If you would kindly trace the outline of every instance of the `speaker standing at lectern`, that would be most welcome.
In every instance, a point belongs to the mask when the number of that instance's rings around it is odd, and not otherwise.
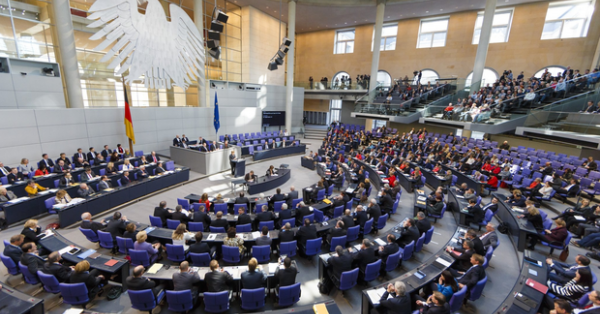
[[[234,175],[235,166],[236,166],[235,162],[234,162],[236,159],[235,151],[233,149],[229,157],[231,169],[231,174]]]

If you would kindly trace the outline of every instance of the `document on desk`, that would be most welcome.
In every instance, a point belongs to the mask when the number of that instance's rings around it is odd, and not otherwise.
[[[378,305],[380,302],[380,300],[383,295],[386,291],[386,288],[384,287],[376,289],[372,290],[368,290],[367,293],[373,305]],[[392,296],[388,294],[388,299]]]
[[[20,197],[22,198],[18,198],[8,201],[7,203],[11,204],[15,204],[29,199],[29,197]]]
[[[277,263],[269,263],[268,266],[269,270],[269,274],[271,274],[275,273],[275,272],[279,266],[279,264]]]
[[[256,239],[260,237],[261,236],[261,232],[257,231],[253,232],[252,231],[252,235],[254,239]]]
[[[217,235],[216,233],[212,233],[214,234],[209,234],[208,238],[206,239],[209,240],[215,240]]]
[[[381,246],[385,246],[386,244],[386,242],[379,238],[375,239],[375,242]]]
[[[314,210],[315,209],[311,206],[309,206],[309,209],[312,213]]]
[[[452,263],[453,262],[450,262],[440,257],[438,257],[435,261],[445,266],[445,267],[449,267]]]
[[[586,220],[583,216],[579,215],[574,215],[574,218],[578,220],[579,221],[584,221]]]
[[[457,198],[464,199],[464,196],[458,195],[456,195]]]
[[[161,270],[164,265],[159,263],[154,263],[156,264],[153,264],[147,272],[147,273],[151,274],[155,274],[159,271]]]

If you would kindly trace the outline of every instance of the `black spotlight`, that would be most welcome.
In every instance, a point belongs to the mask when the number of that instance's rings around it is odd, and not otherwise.
[[[54,69],[50,67],[44,67],[42,70],[44,74],[46,74],[48,76],[54,76]]]
[[[220,58],[221,51],[220,47],[216,47],[209,50],[209,55],[215,59],[219,60]]]
[[[277,64],[278,65],[283,65],[284,61],[282,58],[278,57],[274,60]]]
[[[214,20],[211,22],[211,26],[210,30],[215,31],[220,33],[223,32],[225,26],[218,21]]]
[[[219,42],[215,40],[208,40],[207,43],[207,47],[210,49],[215,48],[219,46]]]
[[[289,47],[291,44],[292,43],[291,40],[287,39],[289,38],[285,38],[284,37],[283,42],[284,45]]]
[[[216,16],[216,20],[225,24],[229,21],[228,20],[229,16],[225,13],[219,10],[216,10],[215,14]]]
[[[285,53],[280,50],[278,50],[277,53],[278,57],[283,59],[285,57]]]
[[[280,47],[280,50],[284,52],[285,53],[287,53],[289,51],[289,47],[282,44]]]
[[[268,70],[272,71],[277,70],[278,67],[276,62],[272,61],[273,62],[270,62],[268,66]]]
[[[220,33],[213,31],[209,30],[207,31],[208,37],[208,39],[213,40],[220,41],[221,38]]]

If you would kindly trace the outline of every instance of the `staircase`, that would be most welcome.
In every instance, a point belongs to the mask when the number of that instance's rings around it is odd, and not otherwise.
[[[305,131],[304,138],[309,139],[314,139],[321,140],[326,137],[328,132],[327,130],[327,126],[321,125],[311,125],[307,124],[306,126],[305,124]]]

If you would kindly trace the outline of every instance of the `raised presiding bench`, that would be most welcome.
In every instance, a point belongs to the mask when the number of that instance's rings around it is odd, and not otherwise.
[[[171,146],[170,149],[170,158],[178,164],[182,165],[202,174],[213,174],[231,169],[229,158],[231,151],[235,151],[236,159],[241,157],[241,151],[240,147],[234,146],[210,152],[202,152],[195,150]]]
[[[34,298],[9,286],[5,282],[0,282],[2,288],[0,291],[0,313],[15,314],[23,314],[27,313],[32,314],[44,314],[44,308],[43,299]]]
[[[85,212],[89,212],[93,215],[95,215],[143,196],[160,190],[176,184],[184,182],[189,180],[189,168],[183,168],[167,174],[132,182],[131,184],[121,187],[117,187],[97,193],[93,196],[81,202],[66,206],[58,210],[59,222],[61,227],[65,227],[76,223],[81,220],[81,215]]]
[[[297,146],[296,145],[270,149],[258,151],[254,151],[253,158],[254,161],[271,158],[295,154],[304,154],[306,149],[306,145],[302,144]]]
[[[115,274],[121,274],[123,291],[127,290],[125,279],[129,274],[129,262],[126,260],[99,254],[95,256],[96,251],[91,249],[87,249],[77,245],[64,237],[56,230],[52,230],[53,234],[46,236],[39,241],[40,245],[49,252],[60,251],[69,247],[73,247],[81,250],[73,254],[67,253],[62,253],[61,255],[63,259],[75,264],[83,260],[87,260],[89,262],[92,269],[96,269],[104,273]],[[111,259],[117,262],[111,266],[106,265]]]
[[[264,192],[269,190],[274,189],[282,185],[290,179],[291,175],[291,169],[278,169],[277,176],[269,176],[271,177],[264,176],[258,177],[255,182],[251,182],[247,183],[248,189],[248,194],[252,195]]]

